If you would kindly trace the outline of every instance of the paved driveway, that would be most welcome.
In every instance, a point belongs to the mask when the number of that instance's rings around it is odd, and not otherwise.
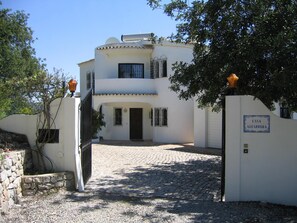
[[[181,145],[160,145],[149,143],[118,143],[112,145],[108,143],[98,146],[94,146],[94,171],[93,176],[88,186],[92,188],[97,189],[101,192],[125,196],[143,198],[159,198],[174,199],[219,201],[220,197],[220,189],[221,159],[219,156],[203,155],[197,153],[197,148],[189,146],[185,147]],[[101,162],[95,162],[97,158]]]
[[[130,222],[297,222],[297,208],[288,207],[258,203],[220,203],[220,170],[221,160],[220,156],[203,154],[196,148],[190,146],[174,145],[158,145],[147,142],[143,143],[135,142],[131,143],[123,142],[104,142],[100,144],[93,144],[93,175],[88,184],[84,193],[72,192],[64,192],[46,197],[34,198],[25,198],[20,205],[15,208],[7,215],[2,216],[2,222]]]

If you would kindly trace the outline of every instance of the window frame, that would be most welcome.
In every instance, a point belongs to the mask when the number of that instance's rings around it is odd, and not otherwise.
[[[160,108],[154,108],[154,126],[160,126]]]
[[[154,124],[154,112],[152,111],[154,111],[152,107],[149,113],[150,123],[152,127]]]
[[[86,89],[89,90],[92,86],[92,82],[91,84],[92,81],[91,80],[92,76],[91,78],[91,73],[89,70],[86,74]]]
[[[163,127],[168,127],[168,108],[162,107],[157,107],[159,108],[154,108],[154,126]]]
[[[40,143],[48,143],[52,144],[55,143],[59,143],[59,139],[60,131],[59,129],[38,129],[38,134],[37,141]]]
[[[152,79],[161,78],[163,78],[168,77],[167,64],[167,58],[160,58],[162,59],[156,58],[158,59],[151,59],[151,63],[150,68],[151,68],[150,75]]]
[[[144,63],[119,63],[118,66],[118,78],[128,78],[143,79],[144,77]],[[130,66],[130,73],[128,77],[125,77],[125,76],[121,74],[121,67],[123,66],[128,66],[126,67]],[[135,74],[133,74],[133,66],[140,66],[142,70],[142,74],[141,72],[140,76],[135,76]]]
[[[93,71],[91,75],[91,80],[92,92],[94,96],[95,93],[95,72]]]
[[[122,108],[117,108],[119,107],[115,108],[114,109],[114,126],[122,126],[123,120],[123,113]],[[120,113],[117,112],[120,111]],[[118,116],[119,114],[119,118]]]
[[[159,78],[160,76],[160,65],[158,60],[155,60],[154,63],[154,78]]]
[[[167,71],[167,59],[163,59],[165,60],[162,60],[162,68],[161,66],[162,73],[162,77],[167,77],[168,76]]]
[[[162,126],[168,126],[168,109],[166,108],[162,108],[161,110],[161,114],[162,120],[161,118],[162,124],[161,122]],[[167,113],[164,113],[165,112]]]

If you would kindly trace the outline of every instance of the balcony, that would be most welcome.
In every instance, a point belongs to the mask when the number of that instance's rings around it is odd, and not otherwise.
[[[155,79],[125,78],[119,78],[121,79],[115,78],[117,79],[97,79],[95,82],[95,94],[148,94],[153,94],[153,95],[157,94],[155,83]]]

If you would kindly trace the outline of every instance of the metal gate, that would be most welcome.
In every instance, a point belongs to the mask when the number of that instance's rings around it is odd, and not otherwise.
[[[82,100],[81,105],[81,136],[81,162],[83,178],[84,183],[85,185],[90,178],[92,173],[92,119],[92,91],[90,90],[85,98]]]

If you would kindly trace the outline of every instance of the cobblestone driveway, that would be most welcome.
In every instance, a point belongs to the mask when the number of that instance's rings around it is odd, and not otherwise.
[[[293,207],[288,207],[259,203],[225,203],[219,202],[220,196],[220,170],[221,160],[220,156],[197,153],[197,148],[189,146],[173,145],[158,145],[150,143],[105,142],[93,145],[93,174],[84,193],[72,192],[62,192],[48,197],[32,198],[26,198],[8,214],[2,216],[1,222],[134,222],[268,222],[297,222],[297,209]]]
[[[158,145],[150,143],[135,143],[113,146],[108,145],[102,146],[94,146],[94,154],[99,150],[100,162],[94,162],[94,171],[92,180],[89,183],[89,187],[99,189],[100,192],[106,192],[112,194],[118,194],[126,196],[152,198],[180,199],[191,200],[203,200],[218,201],[220,198],[220,190],[221,158],[218,156],[202,155],[197,153],[197,148],[178,145]]]

